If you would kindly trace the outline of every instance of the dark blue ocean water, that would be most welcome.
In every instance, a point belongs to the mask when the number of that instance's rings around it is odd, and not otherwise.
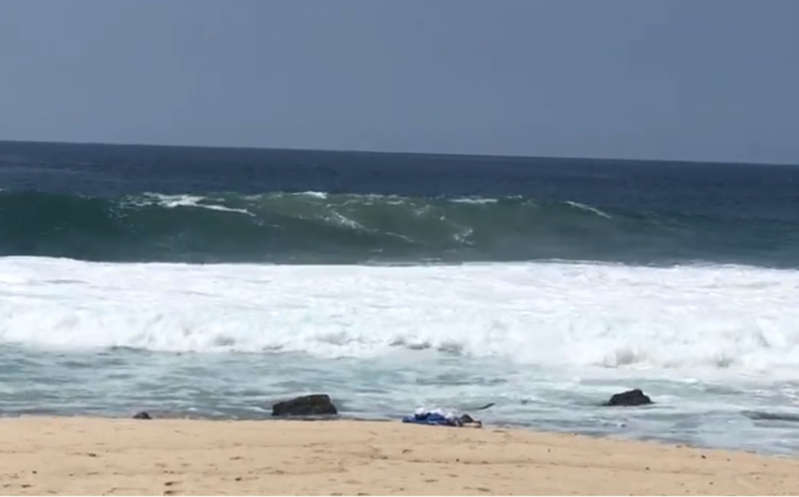
[[[613,261],[638,264],[711,263],[740,263],[781,267],[799,267],[799,167],[793,166],[374,153],[319,151],[0,142],[0,255],[38,255],[116,261],[354,263],[392,263],[531,260],[550,259]]]

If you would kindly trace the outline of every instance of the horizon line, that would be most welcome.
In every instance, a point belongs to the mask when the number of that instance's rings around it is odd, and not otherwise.
[[[799,166],[799,162],[762,162],[711,160],[638,158],[575,156],[542,156],[518,154],[434,152],[378,150],[352,149],[288,147],[266,146],[202,145],[192,144],[163,144],[128,142],[72,141],[58,140],[42,140],[0,139],[0,144],[26,143],[52,145],[77,145],[135,147],[170,148],[198,148],[213,149],[278,151],[301,152],[358,153],[368,154],[433,156],[450,157],[474,157],[516,159],[576,160],[586,161],[641,162],[683,164],[752,165],[761,166]]]

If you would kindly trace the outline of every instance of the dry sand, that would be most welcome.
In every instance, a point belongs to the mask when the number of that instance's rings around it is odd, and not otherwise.
[[[258,421],[132,420],[57,417],[0,419],[0,494],[392,494],[799,494],[799,460],[647,443],[486,427],[482,430],[404,425],[398,422],[319,421]]]

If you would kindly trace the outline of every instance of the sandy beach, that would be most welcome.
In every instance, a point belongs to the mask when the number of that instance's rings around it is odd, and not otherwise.
[[[259,421],[137,420],[66,417],[28,417],[0,419],[0,494],[146,494],[167,495],[200,494],[618,494],[796,494],[799,490],[799,459],[734,452],[498,428],[466,429],[404,425],[398,422],[331,421]]]

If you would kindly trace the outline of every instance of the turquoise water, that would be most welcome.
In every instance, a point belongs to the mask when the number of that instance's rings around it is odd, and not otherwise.
[[[343,417],[374,419],[396,419],[411,412],[417,406],[442,406],[471,412],[486,423],[630,438],[652,439],[706,446],[759,450],[764,452],[793,453],[799,448],[796,418],[766,419],[764,405],[770,414],[787,413],[786,407],[796,404],[799,382],[747,383],[729,386],[727,381],[671,380],[626,375],[622,380],[606,373],[589,379],[535,367],[518,368],[493,359],[465,360],[432,352],[401,352],[377,359],[321,359],[299,354],[270,354],[220,353],[207,355],[164,353],[130,350],[109,350],[102,352],[59,352],[4,346],[0,354],[0,368],[3,384],[0,408],[5,415],[34,414],[126,416],[143,409],[156,416],[237,419],[270,419],[272,402],[300,393],[330,392]],[[657,404],[640,408],[607,408],[598,405],[624,386],[640,386],[652,395]],[[496,405],[483,411],[471,410],[492,401]]]

